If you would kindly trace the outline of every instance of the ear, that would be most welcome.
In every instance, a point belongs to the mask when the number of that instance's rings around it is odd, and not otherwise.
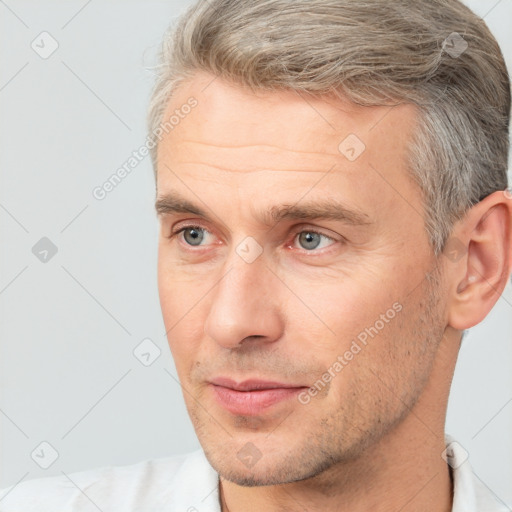
[[[449,285],[448,294],[448,325],[459,330],[467,329],[481,322],[494,306],[508,282],[512,269],[512,195],[509,190],[494,192],[472,207],[464,218],[456,224],[443,252],[446,257],[445,267]]]

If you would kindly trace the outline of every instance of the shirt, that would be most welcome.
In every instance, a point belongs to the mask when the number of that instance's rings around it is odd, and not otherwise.
[[[219,491],[219,477],[207,460],[202,449],[188,454],[163,458],[149,459],[128,466],[108,466],[65,475],[40,478],[23,482],[0,491],[0,512],[198,512],[220,512]],[[511,512],[473,473],[465,449],[450,436],[445,435],[446,451],[443,455],[450,467],[453,479],[454,491],[452,512]]]

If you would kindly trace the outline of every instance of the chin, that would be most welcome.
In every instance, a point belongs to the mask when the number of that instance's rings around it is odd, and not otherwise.
[[[224,479],[240,486],[251,487],[278,485],[285,484],[310,478],[308,475],[302,476],[297,475],[288,471],[281,471],[276,466],[269,470],[267,467],[262,468],[258,471],[248,470],[240,470],[239,468],[227,467],[216,469],[220,476]]]
[[[271,454],[261,455],[261,458],[252,464],[247,465],[231,452],[220,452],[218,446],[213,449],[203,450],[210,464],[223,479],[245,487],[280,485],[308,479],[317,476],[331,467],[336,462],[329,458],[312,458],[304,453],[300,454],[278,452]]]

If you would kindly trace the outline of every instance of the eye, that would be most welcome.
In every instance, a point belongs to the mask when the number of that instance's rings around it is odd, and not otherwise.
[[[193,246],[201,246],[201,242],[207,238],[206,234],[211,234],[205,229],[199,226],[184,226],[171,234],[171,238],[178,235],[183,232],[183,238],[188,245]]]
[[[320,232],[310,229],[297,232],[294,235],[293,241],[297,239],[302,249],[307,252],[311,252],[317,249],[320,249],[333,244],[325,243],[325,241],[337,242],[334,239]],[[201,242],[208,241],[208,235],[213,236],[210,232],[201,226],[193,225],[187,225],[189,226],[184,226],[173,232],[170,236],[171,239],[183,233],[182,238],[187,245],[193,247],[200,247],[209,244]],[[294,243],[291,246],[296,247]],[[324,242],[322,245],[322,238]]]
[[[316,249],[323,249],[326,245],[321,246],[322,238],[329,241],[335,242],[334,239],[320,232],[312,230],[304,230],[294,234],[300,244],[302,248],[309,252]],[[328,247],[331,244],[327,244]]]

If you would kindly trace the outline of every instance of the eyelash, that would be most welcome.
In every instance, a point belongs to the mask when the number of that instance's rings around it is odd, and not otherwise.
[[[168,238],[172,239],[188,229],[199,229],[211,233],[210,231],[203,227],[194,223],[189,225],[185,225],[174,231],[172,231]],[[327,235],[320,231],[313,229],[302,228],[294,233],[293,236],[292,243],[298,235],[304,232],[317,234],[324,237],[333,242],[339,241]],[[322,254],[322,249],[318,250],[316,249],[308,250],[304,249],[300,250],[299,248],[299,252],[310,254],[318,253]],[[193,246],[185,243],[189,248],[192,248],[188,250],[194,251]],[[332,244],[325,248],[327,251]],[[289,245],[287,243],[287,248]],[[195,246],[200,247],[202,246]]]

